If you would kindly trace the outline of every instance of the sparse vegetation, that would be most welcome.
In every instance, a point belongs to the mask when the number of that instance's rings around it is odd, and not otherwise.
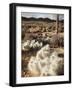
[[[56,25],[56,20],[52,20],[47,18],[42,19],[44,18],[37,19],[33,18],[26,18],[22,17],[22,24],[21,22],[22,27],[21,25],[22,31],[22,38],[21,42],[22,48],[21,47],[22,57],[22,64],[21,62],[22,66],[21,64],[22,68],[22,71],[21,76],[24,77],[39,76],[41,75],[36,71],[36,70],[32,72],[30,71],[32,70],[28,69],[28,65],[31,59],[32,56],[35,61],[35,58],[37,54],[44,46],[49,45],[50,49],[50,51],[51,55],[54,51],[57,52],[58,56],[56,57],[61,58],[62,58],[62,62],[60,61],[59,63],[57,60],[56,64],[61,66],[56,68],[59,68],[57,69],[56,69],[56,73],[54,72],[53,74],[49,72],[52,72],[50,71],[49,70],[48,74],[44,74],[40,76],[44,76],[48,75],[46,76],[59,75],[63,75],[64,73],[64,22],[63,20],[59,21],[58,22],[58,27]],[[58,28],[58,32],[57,29],[57,27]],[[45,59],[44,59],[45,61],[47,60]]]

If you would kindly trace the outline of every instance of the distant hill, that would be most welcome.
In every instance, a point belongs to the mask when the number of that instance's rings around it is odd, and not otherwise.
[[[64,23],[64,20],[60,20],[61,23]]]
[[[22,17],[22,20],[29,21],[42,21],[51,22],[55,22],[57,20],[53,20],[49,18],[35,18],[31,17],[31,18]]]
[[[36,18],[32,17],[30,18],[22,17],[22,20],[27,21],[41,21],[52,22],[56,22],[56,20],[53,20],[49,18]],[[62,20],[59,20],[59,22],[64,23],[64,22],[63,18]]]

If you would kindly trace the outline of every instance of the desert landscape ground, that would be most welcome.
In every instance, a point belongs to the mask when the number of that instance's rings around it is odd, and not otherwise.
[[[64,20],[52,20],[48,18],[34,18],[30,17],[32,18],[21,17],[21,31],[22,29],[21,34],[22,34],[21,37],[21,46],[22,58],[21,63],[22,61],[21,66],[22,66],[21,69],[21,77],[27,77],[42,76],[49,76],[60,75],[64,75]],[[45,70],[46,67],[48,67],[50,65],[49,69],[50,67],[51,69],[51,65],[49,63],[44,69],[43,67],[44,67],[41,63],[42,66],[40,67],[42,67],[40,70],[39,68],[37,72],[36,66],[38,65],[34,66],[35,64],[32,66],[34,67],[30,66],[31,64],[30,65],[31,61],[35,62],[33,61],[35,60],[31,60],[32,58],[35,59],[36,64],[37,63],[36,61],[38,54],[39,53],[41,52],[42,53],[43,57],[39,54],[43,61],[48,62],[45,60],[49,60],[50,59],[45,59],[46,57],[44,55],[47,55],[45,54],[44,53],[48,52],[49,49],[50,54],[46,54],[49,55],[51,55],[47,58],[52,58],[50,57],[53,56],[58,59],[62,59],[59,62],[56,60],[57,63],[55,65],[53,64],[52,65],[54,68],[47,71],[46,72],[46,68]],[[41,48],[44,48],[42,47],[47,48],[46,51],[46,52],[42,50],[45,50]],[[56,68],[53,73],[53,70],[56,66]],[[43,62],[40,60],[41,59],[37,60],[38,62],[40,61]],[[46,62],[46,65],[48,64]],[[53,61],[54,64],[55,62]],[[37,66],[39,67],[41,66],[39,66]],[[36,69],[33,69],[34,68]],[[57,73],[54,73],[55,72]],[[39,63],[38,64],[39,65]]]

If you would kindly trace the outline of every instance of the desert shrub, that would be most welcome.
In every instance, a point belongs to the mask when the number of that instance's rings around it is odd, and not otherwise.
[[[63,68],[64,68],[63,58],[58,57],[58,53],[55,51],[52,52],[54,53],[50,53],[50,49],[49,45],[46,45],[40,49],[37,53],[35,57],[32,56],[30,59],[29,63],[28,64],[28,69],[33,75],[37,76],[36,72],[37,74],[38,72],[38,76],[45,76],[43,75],[47,76],[50,75],[48,76],[62,75],[64,72]]]

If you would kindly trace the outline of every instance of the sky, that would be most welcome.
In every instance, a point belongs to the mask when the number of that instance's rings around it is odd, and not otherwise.
[[[28,18],[32,17],[37,18],[48,18],[56,20],[57,18],[57,14],[45,13],[40,13],[28,12],[22,12],[21,15],[23,17],[27,17]],[[64,19],[64,15],[63,14],[59,14],[59,20],[60,20]]]

